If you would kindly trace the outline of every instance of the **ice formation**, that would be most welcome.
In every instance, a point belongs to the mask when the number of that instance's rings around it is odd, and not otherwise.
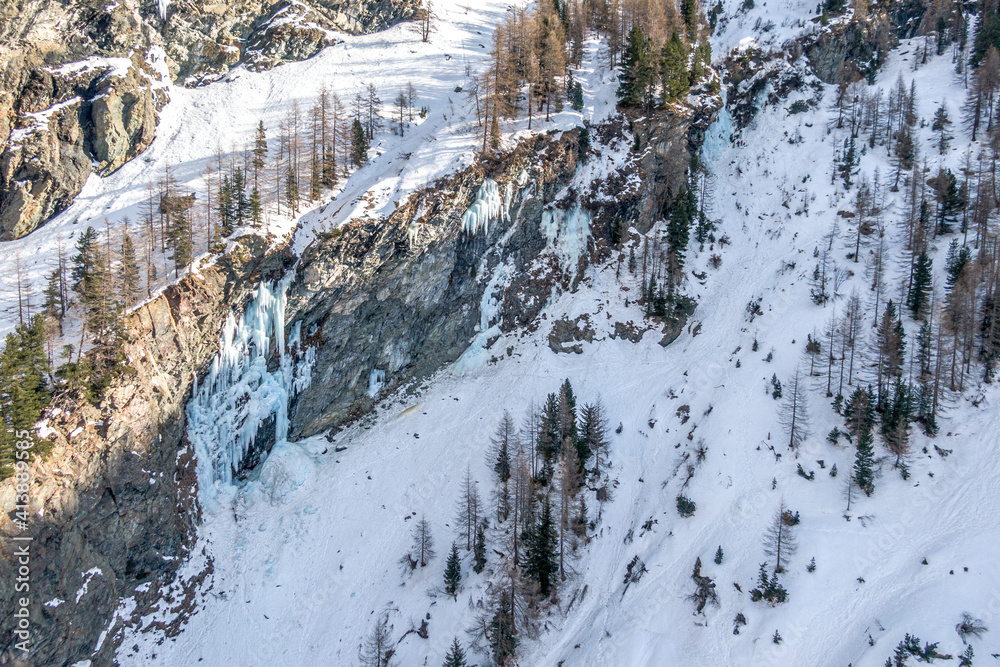
[[[313,349],[300,350],[300,322],[293,329],[287,345],[284,337],[286,296],[290,275],[277,283],[263,282],[257,288],[254,298],[238,321],[231,314],[227,319],[220,339],[219,350],[202,383],[195,386],[187,408],[189,438],[194,444],[198,462],[199,480],[203,489],[231,485],[243,462],[253,453],[266,458],[266,453],[253,450],[259,429],[273,419],[276,444],[287,439],[289,399],[308,386],[314,355]],[[279,361],[278,369],[268,370],[268,359],[273,349]]]
[[[487,231],[493,222],[506,219],[509,212],[505,209],[498,185],[493,179],[485,179],[478,192],[476,198],[462,217],[463,230],[474,235],[481,229]]]
[[[369,375],[367,394],[369,397],[376,398],[379,394],[385,383],[386,377],[386,371],[377,369],[373,369]]]
[[[568,211],[553,209],[543,211],[541,223],[541,229],[550,247],[554,248],[562,259],[564,268],[571,273],[576,271],[580,257],[586,252],[588,239],[590,235],[590,226],[591,216],[589,211],[577,206]]]

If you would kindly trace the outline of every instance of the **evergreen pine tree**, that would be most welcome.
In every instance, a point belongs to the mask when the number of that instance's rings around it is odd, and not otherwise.
[[[938,145],[940,154],[944,154],[952,137],[948,133],[948,129],[952,122],[948,114],[946,106],[942,103],[935,112],[934,118],[931,129],[938,133]]]
[[[659,73],[662,90],[661,100],[664,105],[677,101],[687,94],[690,87],[687,49],[677,32],[673,32],[670,38],[663,46],[660,54]]]
[[[650,46],[642,29],[636,24],[629,33],[624,56],[622,63],[622,71],[620,83],[617,93],[619,102],[624,106],[640,106],[644,101],[650,67]]]
[[[444,575],[445,587],[446,593],[457,600],[457,594],[461,581],[461,564],[457,544],[453,542],[450,554],[447,561]]]
[[[924,250],[917,257],[914,264],[913,278],[909,295],[908,304],[914,319],[921,319],[924,315],[928,306],[931,288],[932,272],[932,262]]]
[[[190,264],[193,258],[192,254],[193,250],[191,236],[191,229],[187,214],[183,209],[179,209],[172,215],[170,230],[170,238],[173,251],[174,268],[177,273]]]
[[[715,554],[714,561],[717,565],[721,565],[723,561],[724,555],[723,549],[720,544]]]
[[[360,167],[366,163],[368,159],[369,141],[363,125],[359,119],[355,118],[352,124],[351,137],[351,160],[355,167]]]
[[[467,667],[466,655],[464,650],[456,637],[453,642],[446,656],[442,667]]]
[[[137,303],[142,293],[140,282],[140,270],[136,259],[134,246],[131,237],[126,231],[122,238],[121,257],[121,263],[118,270],[118,295],[126,310],[129,309]]]
[[[508,592],[501,590],[497,599],[495,610],[487,628],[486,637],[490,647],[491,654],[496,665],[508,665],[517,648],[519,641],[514,630],[514,614],[513,603]]]
[[[527,551],[525,562],[525,574],[539,585],[539,593],[543,598],[549,596],[554,589],[558,570],[557,549],[557,539],[550,498],[547,493],[542,500],[541,507],[537,522],[524,535]]]
[[[478,574],[482,573],[486,563],[486,542],[484,528],[481,523],[476,529],[473,553],[473,570]]]
[[[857,445],[853,473],[854,482],[866,495],[870,496],[874,490],[874,453],[872,427],[870,423],[864,421],[857,436]]]
[[[251,193],[249,205],[250,224],[255,228],[260,228],[263,223],[263,208],[260,193],[256,186],[254,187]]]
[[[13,474],[16,461],[22,460],[18,455],[17,441],[25,438],[18,438],[18,433],[32,429],[41,416],[42,410],[50,403],[50,391],[47,383],[51,370],[46,352],[46,325],[43,315],[36,315],[27,323],[16,325],[14,332],[7,335],[3,350],[0,354],[0,480]],[[44,450],[37,446],[32,450],[35,457]]]
[[[253,159],[252,163],[254,179],[253,184],[253,189],[259,193],[259,179],[260,173],[264,170],[268,153],[268,148],[265,127],[262,120],[258,124],[255,135],[253,153]]]

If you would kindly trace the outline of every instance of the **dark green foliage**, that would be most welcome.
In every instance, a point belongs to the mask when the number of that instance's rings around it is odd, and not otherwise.
[[[697,507],[695,502],[683,495],[678,495],[676,498],[677,513],[682,517],[688,518],[694,515]]]
[[[575,81],[571,80],[567,86],[567,94],[572,109],[576,111],[582,111],[584,107],[584,99],[582,85],[579,81]]]
[[[32,458],[43,453],[48,443],[39,444],[18,454],[17,441],[34,440],[25,436],[25,432],[30,431],[48,405],[51,397],[47,381],[52,371],[45,351],[46,343],[46,324],[43,316],[37,314],[28,323],[16,325],[14,332],[7,335],[3,351],[0,355],[0,419],[3,423],[0,427],[0,480],[13,474],[17,461],[28,461]]]
[[[442,667],[467,667],[466,655],[464,650],[456,637],[453,642],[446,656]]]
[[[716,3],[708,13],[709,25],[711,29],[714,33],[718,20],[719,15],[723,13],[724,9],[721,1]]]
[[[220,187],[217,208],[219,224],[223,236],[228,236],[232,232],[235,219],[233,201],[233,195],[231,182],[228,175],[224,175]]]
[[[514,614],[513,605],[506,592],[501,591],[497,603],[497,607],[487,629],[486,635],[494,662],[498,665],[506,665],[516,651],[519,641],[514,626]]]
[[[621,79],[617,94],[620,104],[633,107],[651,103],[652,75],[653,71],[650,52],[651,46],[641,28],[637,24],[629,33],[623,61]]]
[[[457,600],[457,594],[461,581],[461,563],[458,550],[456,543],[453,542],[450,554],[447,560],[444,576],[445,588],[446,593]]]
[[[351,135],[351,161],[356,167],[360,167],[368,161],[369,140],[360,119],[355,118],[352,124]]]
[[[959,658],[959,667],[973,667],[973,663],[974,651],[972,646],[968,645],[963,653]]]
[[[724,557],[723,549],[722,549],[721,544],[717,549],[715,554],[714,561],[717,565],[721,565],[723,561]]]
[[[173,249],[173,256],[175,271],[179,272],[192,262],[193,256],[192,232],[186,211],[178,210],[172,215],[169,233],[171,245]]]
[[[543,498],[537,522],[528,529],[523,535],[526,551],[524,566],[524,574],[538,584],[539,592],[543,598],[548,596],[553,592],[558,570],[557,547],[557,539],[550,500],[547,494]]]
[[[952,123],[947,111],[947,107],[943,104],[936,110],[931,129],[938,133],[938,145],[940,154],[944,154],[952,137],[948,133],[948,129]]]
[[[929,303],[929,298],[932,286],[932,262],[926,252],[921,252],[917,257],[914,263],[912,283],[908,297],[908,305],[912,314],[915,319],[921,319],[926,313]]]
[[[77,253],[73,258],[71,271],[72,287],[81,297],[81,299],[86,299],[86,295],[92,292],[95,271],[101,259],[100,251],[98,245],[98,235],[93,226],[88,226],[77,241],[76,247]]]
[[[874,491],[874,451],[872,429],[870,424],[865,424],[857,436],[857,443],[856,456],[853,469],[854,483],[869,497]]]
[[[966,244],[959,247],[957,239],[953,239],[949,246],[946,261],[946,273],[947,271],[946,285],[949,290],[953,289],[962,276],[971,259],[971,250]]]
[[[118,271],[118,296],[125,308],[129,309],[138,302],[142,293],[140,282],[140,271],[136,258],[134,245],[130,235],[126,232],[123,236],[121,250],[121,261]]]
[[[486,561],[486,543],[483,525],[479,525],[476,530],[474,542],[473,554],[473,563],[472,570],[478,574],[482,572],[485,567]]]
[[[690,87],[689,73],[687,67],[688,57],[687,48],[675,31],[661,49],[659,63],[659,76],[661,84],[661,102],[665,104],[677,101],[687,94]]]
[[[844,183],[845,189],[850,190],[853,184],[853,177],[856,173],[858,163],[858,159],[853,135],[847,140],[845,140],[844,154],[839,167],[839,171]]]
[[[938,202],[938,219],[937,234],[942,235],[951,233],[958,214],[964,207],[965,203],[958,185],[956,176],[949,168],[942,171],[935,177],[928,181],[936,194]]]
[[[995,0],[984,0],[980,5],[980,15],[974,39],[970,63],[974,67],[978,67],[986,55],[991,46],[1000,49],[1000,7]]]
[[[778,400],[782,398],[782,386],[779,379],[777,378],[776,374],[772,374],[771,384],[772,386],[772,390],[771,395],[774,400]]]
[[[673,201],[668,216],[667,239],[669,251],[674,259],[673,270],[676,276],[683,272],[686,250],[690,237],[690,228],[698,213],[697,197],[691,188],[683,188]]]
[[[692,39],[697,35],[699,21],[698,0],[681,0],[680,6],[681,10],[681,14],[684,20],[688,37]]]
[[[261,198],[259,191],[255,186],[251,193],[249,203],[249,223],[255,228],[260,228],[263,223],[263,210]]]
[[[751,600],[756,602],[759,601],[765,601],[773,606],[787,601],[788,595],[786,590],[780,583],[777,572],[768,576],[766,563],[761,563],[759,571],[759,578],[757,587],[751,590]]]
[[[547,397],[542,410],[541,421],[541,429],[538,447],[544,462],[543,468],[540,474],[540,481],[547,482],[551,477],[555,462],[559,455],[562,440],[560,430],[560,410],[559,399],[555,393],[551,393]]]

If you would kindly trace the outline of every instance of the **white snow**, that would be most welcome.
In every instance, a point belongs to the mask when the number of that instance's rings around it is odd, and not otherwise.
[[[383,396],[375,414],[334,437],[277,443],[255,478],[236,486],[213,463],[230,464],[254,429],[240,427],[288,407],[285,355],[278,375],[261,368],[262,355],[284,326],[281,287],[263,286],[245,316],[228,321],[216,365],[190,407],[203,498],[225,488],[226,511],[205,511],[198,542],[172,591],[213,563],[211,582],[198,593],[198,610],[176,638],[130,628],[117,657],[123,665],[274,664],[352,664],[377,615],[388,614],[401,665],[439,664],[454,636],[462,640],[491,573],[476,576],[463,549],[463,588],[457,602],[440,594],[445,552],[454,535],[454,506],[466,465],[487,490],[489,438],[505,408],[518,416],[569,377],[582,403],[602,396],[612,425],[609,478],[613,499],[602,505],[588,495],[593,538],[576,559],[538,639],[523,637],[521,665],[847,665],[879,667],[908,631],[954,655],[964,649],[953,628],[965,610],[995,626],[1000,610],[1000,501],[1000,440],[995,387],[975,385],[950,397],[936,440],[913,431],[909,480],[883,459],[874,497],[858,497],[847,513],[842,496],[854,449],[826,442],[825,434],[844,421],[830,408],[822,378],[809,379],[813,428],[797,459],[786,449],[768,383],[772,373],[785,380],[800,363],[806,335],[820,330],[854,287],[868,300],[867,246],[858,264],[846,258],[848,228],[834,239],[834,258],[853,273],[825,309],[808,299],[814,253],[852,196],[829,178],[833,154],[845,137],[830,126],[831,87],[818,108],[791,117],[786,107],[812,94],[807,90],[762,111],[733,146],[727,113],[709,131],[704,156],[715,176],[708,209],[730,244],[689,248],[685,288],[700,305],[679,339],[664,349],[656,328],[634,343],[610,337],[616,322],[642,323],[640,272],[629,273],[618,256],[585,271],[577,291],[553,295],[536,332],[500,332],[497,309],[512,269],[506,263],[478,274],[485,284],[478,332],[459,361],[413,395]],[[441,2],[442,31],[427,47],[400,28],[328,49],[315,59],[258,75],[237,71],[225,82],[196,91],[178,91],[160,130],[173,141],[155,143],[150,156],[158,166],[176,149],[191,183],[206,159],[205,132],[242,141],[262,110],[274,121],[309,73],[331,77],[343,91],[369,75],[390,90],[413,75],[431,102],[432,113],[401,140],[381,135],[371,164],[357,171],[332,201],[301,217],[293,246],[301,251],[316,231],[387,212],[406,192],[470,161],[476,144],[463,98],[450,93],[503,9]],[[778,48],[791,36],[814,29],[815,1],[774,0],[740,11],[741,0],[724,0],[728,18],[713,43],[717,55],[750,39],[764,50]],[[791,600],[775,608],[748,599],[764,554],[760,537],[782,499],[801,514],[799,549],[783,579]],[[899,73],[917,79],[921,146],[930,145],[929,118],[943,100],[956,118],[964,94],[945,55],[912,72],[916,41],[902,44],[875,83],[887,89]],[[553,209],[542,226],[554,250],[569,263],[587,248],[590,221],[580,209]],[[596,42],[589,49],[585,113],[554,120],[556,129],[613,111],[613,75],[603,71]],[[580,354],[553,354],[546,340],[552,321],[589,313],[596,337]],[[404,576],[398,565],[415,515],[429,519],[439,551],[430,566]],[[720,606],[692,616],[690,573],[697,557],[719,588]],[[900,193],[887,194],[885,215],[893,254],[886,280],[896,291],[904,271],[899,234]],[[466,229],[474,233],[510,210],[511,196],[479,190]],[[111,195],[112,177],[88,190],[76,211],[93,213],[107,203],[135,206],[136,192]],[[618,144],[581,168],[581,178],[609,173],[629,150]],[[883,146],[862,156],[861,173],[891,172]],[[968,142],[963,136],[946,155],[927,158],[957,171]],[[634,555],[644,560],[648,573],[624,591],[625,566]],[[976,643],[977,662],[1000,650],[996,627]],[[261,391],[251,413],[234,411],[224,397]],[[694,517],[679,518],[673,504],[681,491],[698,503]],[[177,612],[166,601],[138,626],[171,619]],[[682,480],[700,442],[708,449],[689,484]],[[429,639],[403,634],[429,616]],[[870,360],[862,359],[854,387],[871,376]],[[229,127],[213,104],[239,111]],[[141,182],[155,167],[125,166]],[[747,317],[747,303],[760,299],[763,316]],[[811,482],[796,474],[797,463],[817,474]],[[745,613],[747,625],[733,634],[736,613]],[[718,545],[726,551],[722,565],[711,562]],[[368,388],[385,381],[371,368]],[[294,221],[272,221],[275,229],[290,230]],[[528,129],[515,124],[505,142]],[[946,459],[933,446],[953,450]]]
[[[75,603],[79,603],[80,599],[87,593],[89,583],[94,576],[99,575],[103,576],[102,569],[95,567],[80,574],[85,579],[76,594]]]

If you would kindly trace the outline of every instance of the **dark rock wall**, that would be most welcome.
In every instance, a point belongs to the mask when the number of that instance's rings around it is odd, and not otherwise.
[[[287,61],[309,58],[334,41],[329,32],[362,33],[377,31],[414,16],[420,0],[309,0],[301,2],[259,0],[171,1],[163,18],[156,0],[64,0],[20,0],[0,3],[0,241],[26,235],[72,203],[93,168],[101,175],[111,173],[146,149],[155,136],[159,110],[167,101],[166,92],[158,86],[160,75],[147,64],[154,46],[164,49],[169,77],[186,86],[212,82],[239,63],[260,71]],[[131,58],[133,65],[125,76],[109,76],[107,67],[75,68],[72,72],[58,71],[60,65],[77,62],[92,56]],[[43,116],[37,115],[76,98],[80,100]]]
[[[121,599],[134,596],[140,613],[160,598],[191,545],[198,516],[194,462],[186,443],[184,407],[194,378],[217,351],[219,333],[228,313],[245,303],[259,280],[282,274],[290,257],[282,253],[265,257],[267,246],[257,237],[247,237],[233,256],[202,272],[202,279],[186,279],[129,316],[127,352],[131,374],[115,383],[100,406],[60,402],[49,420],[54,449],[47,461],[34,464],[31,492],[31,587],[32,651],[26,663],[12,646],[13,617],[7,613],[0,620],[0,664],[63,665],[90,658],[94,665],[112,665],[118,622],[95,655],[99,635],[108,627]],[[14,508],[14,489],[9,480],[0,485],[0,555],[0,598],[4,609],[13,610],[19,593],[14,592],[14,528],[7,513]],[[89,576],[86,593],[75,599],[93,567],[100,571]],[[66,601],[56,606],[43,606],[55,598]],[[187,600],[172,600],[170,606],[183,605]]]

